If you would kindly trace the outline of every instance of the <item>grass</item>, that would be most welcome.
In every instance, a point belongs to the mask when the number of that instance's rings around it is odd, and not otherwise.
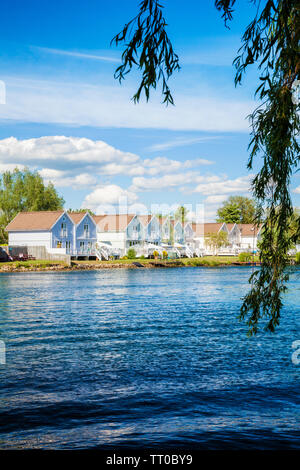
[[[166,260],[158,259],[157,260],[151,259],[142,259],[138,258],[134,259],[124,259],[109,261],[104,260],[100,262],[98,261],[72,261],[72,263],[79,264],[95,264],[104,263],[108,265],[119,264],[131,264],[135,261],[139,262],[142,264],[153,264],[157,263],[160,264],[162,263],[168,265],[203,266],[211,266],[230,265],[239,261],[237,256],[228,257],[222,256],[209,256],[201,258],[190,258],[170,259]],[[258,257],[255,257],[255,261],[258,262]]]
[[[0,263],[0,268],[1,270],[1,266],[6,265],[17,268],[23,267],[26,268],[36,267],[37,268],[41,267],[42,268],[50,267],[54,265],[63,265],[67,264],[62,261],[50,260],[27,260],[25,261],[20,261],[6,262]]]
[[[206,266],[211,267],[229,265],[239,262],[238,257],[234,256],[230,257],[220,256],[209,256],[201,258],[185,258],[164,260],[160,259],[155,260],[153,259],[141,259],[137,258],[132,260],[130,259],[106,261],[106,260],[101,261],[95,260],[72,260],[72,266],[76,265],[79,267],[87,264],[91,266],[108,265],[132,265],[133,262],[139,262],[144,265],[151,264],[156,264],[170,266],[187,266],[197,267]],[[1,266],[10,266],[12,270],[20,268],[30,269],[31,268],[43,268],[47,269],[56,265],[67,266],[65,262],[53,260],[28,260],[26,261],[17,261],[0,263],[0,272],[1,270]],[[258,257],[255,257],[255,261],[258,262]]]

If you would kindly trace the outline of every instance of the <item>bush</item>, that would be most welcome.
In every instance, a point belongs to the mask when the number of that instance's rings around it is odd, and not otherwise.
[[[141,254],[140,259],[144,260],[146,258],[144,257],[146,256],[142,255]]]
[[[153,255],[156,259],[159,255],[159,252],[156,250],[153,251]]]
[[[162,253],[164,259],[167,259],[168,257],[168,253],[165,249]]]
[[[126,256],[124,256],[119,259],[123,260],[127,260],[129,258]]]
[[[251,254],[246,252],[241,252],[243,253],[240,253],[238,258],[240,262],[249,262],[251,259]]]
[[[127,253],[128,260],[129,259],[135,259],[136,257],[136,251],[132,248],[130,248]]]
[[[296,264],[300,264],[300,252],[297,252],[296,255],[295,259],[296,263]]]

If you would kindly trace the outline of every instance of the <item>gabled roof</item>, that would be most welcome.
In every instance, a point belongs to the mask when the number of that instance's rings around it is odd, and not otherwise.
[[[204,234],[206,235],[210,233],[218,233],[224,224],[223,222],[221,223],[204,223]]]
[[[78,225],[81,221],[86,215],[86,212],[67,212],[70,217],[75,224]]]
[[[193,222],[192,224],[191,222],[192,229],[194,233],[195,236],[203,236],[204,232],[204,225],[203,223],[199,223]]]
[[[168,216],[157,216],[157,218],[159,221],[160,225],[164,225],[165,222],[169,220],[170,222],[170,217]]]
[[[178,223],[181,227],[183,227],[181,222],[178,220],[171,220],[171,224],[175,227]]]
[[[62,209],[58,211],[42,211],[26,212],[22,212],[18,213],[16,217],[7,225],[6,230],[9,231],[45,231],[50,230],[59,218],[65,213]]]
[[[125,231],[127,227],[132,220],[136,216],[133,214],[117,214],[115,215],[108,215],[94,216],[94,219],[97,225],[99,231],[108,232],[121,232]]]
[[[236,225],[237,227],[237,224],[235,223],[226,223],[226,225],[228,229],[229,233],[235,228]]]
[[[251,224],[239,224],[238,226],[240,230],[242,236],[251,237],[255,236],[253,235],[257,236],[261,229],[262,225],[259,226]]]
[[[146,227],[150,222],[154,216],[152,215],[137,215],[138,218],[144,227]]]

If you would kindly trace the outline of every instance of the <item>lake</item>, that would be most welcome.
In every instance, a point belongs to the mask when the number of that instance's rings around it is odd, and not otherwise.
[[[249,266],[218,268],[130,269],[72,272],[0,274],[0,339],[6,343],[6,365],[0,365],[1,400],[0,405],[0,448],[74,449],[95,448],[107,449],[138,448],[180,448],[201,449],[262,448],[299,448],[300,386],[300,366],[292,362],[292,343],[300,338],[299,326],[300,270],[296,268],[290,281],[280,326],[274,335],[263,332],[252,338],[246,338],[246,326],[237,319],[241,297],[248,289]]]

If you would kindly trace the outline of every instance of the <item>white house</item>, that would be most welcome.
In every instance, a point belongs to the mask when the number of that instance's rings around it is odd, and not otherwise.
[[[252,250],[256,251],[257,249],[257,242],[259,241],[261,234],[261,230],[262,226],[256,226],[252,224],[239,224],[238,227],[240,231],[240,245],[241,249],[248,250]]]
[[[95,255],[94,250],[96,239],[96,226],[88,213],[74,213],[70,214],[65,211],[62,210],[58,211],[49,211],[21,212],[7,225],[6,229],[8,233],[8,242],[9,246],[44,246],[48,253],[59,254],[70,254],[71,256],[88,255]],[[80,245],[83,241],[86,245]],[[84,230],[88,227],[88,231]]]
[[[126,254],[129,248],[141,244],[143,235],[142,227],[140,222],[136,215],[132,214],[116,214],[114,215],[97,215],[93,217],[97,227],[97,243],[99,247],[106,248],[107,252],[111,254],[118,254],[122,256]]]

